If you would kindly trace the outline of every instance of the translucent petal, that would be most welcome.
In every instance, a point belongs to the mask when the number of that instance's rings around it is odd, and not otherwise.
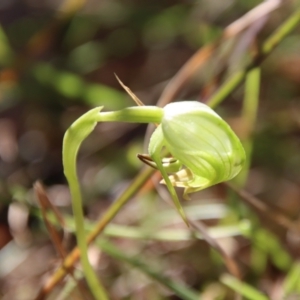
[[[170,153],[191,171],[195,176],[194,181],[190,181],[190,186],[193,187],[192,191],[197,190],[197,182],[207,182],[207,184],[200,186],[198,190],[210,186],[219,182],[229,180],[239,173],[245,160],[245,152],[238,138],[227,123],[211,109],[204,104],[195,101],[174,102],[164,107],[164,114],[161,124],[164,137],[164,143]]]

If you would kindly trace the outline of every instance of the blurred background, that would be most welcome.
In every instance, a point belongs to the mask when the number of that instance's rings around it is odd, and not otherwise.
[[[34,0],[1,0],[0,5],[0,264],[0,287],[3,299],[33,299],[44,281],[60,263],[38,208],[38,204],[32,188],[36,180],[42,181],[52,204],[56,206],[65,218],[70,218],[72,212],[69,192],[63,172],[61,155],[63,134],[72,123],[91,107],[103,106],[106,111],[135,105],[116,80],[114,73],[147,105],[155,105],[166,84],[197,50],[220,37],[225,27],[257,5],[262,1],[226,0],[171,1],[71,0],[40,1]],[[299,26],[272,53],[263,63],[259,106],[253,136],[252,160],[245,189],[269,205],[278,208],[291,219],[297,220],[300,210],[300,32]],[[296,295],[300,288],[293,280],[300,273],[298,264],[300,245],[298,233],[290,231],[260,213],[252,210],[223,186],[218,186],[194,195],[191,202],[186,203],[187,212],[194,220],[201,220],[221,235],[220,243],[230,255],[237,257],[242,270],[243,281],[268,294],[271,299],[282,299],[283,295]],[[86,216],[90,222],[97,220],[143,166],[136,157],[136,153],[145,153],[144,141],[146,125],[112,123],[98,125],[81,149],[78,168],[84,196]],[[116,230],[111,230],[112,240],[126,254],[137,257],[174,280],[195,290],[205,299],[233,299],[232,291],[218,280],[226,270],[222,260],[206,242],[189,236],[170,238],[126,238]],[[163,285],[148,277],[142,271],[102,253],[98,247],[93,246],[94,265],[113,299],[182,299]],[[249,48],[239,49],[237,40],[230,40],[220,46],[213,57],[181,90],[178,99],[206,101],[219,84],[232,73],[243,68],[249,60]],[[137,233],[155,234],[166,228],[174,234],[178,230],[186,230],[174,211],[151,186],[146,191],[127,204],[113,222],[117,224],[134,226]],[[244,90],[240,86],[216,110],[228,121],[239,136],[243,136],[241,112]],[[292,1],[271,13],[257,37],[257,47],[299,6],[299,1]],[[92,299],[81,277],[83,293],[73,289],[65,299]],[[62,283],[50,294],[49,299],[61,299]],[[76,244],[70,231],[65,248],[69,250]]]

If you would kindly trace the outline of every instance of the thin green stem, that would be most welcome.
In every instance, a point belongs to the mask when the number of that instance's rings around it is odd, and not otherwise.
[[[81,144],[87,136],[91,133],[98,122],[103,121],[140,122],[144,123],[153,122],[160,122],[164,111],[159,107],[139,107],[127,108],[119,111],[113,112],[100,113],[102,107],[93,109],[88,112],[76,121],[72,125],[67,131],[64,138],[63,147],[63,159],[64,171],[69,184],[72,200],[73,211],[76,228],[76,236],[81,255],[81,261],[87,282],[88,282],[90,289],[95,298],[100,300],[104,300],[108,299],[106,292],[100,283],[88,259],[88,249],[84,227],[84,216],[82,206],[82,200],[80,187],[76,167],[76,163],[78,151]],[[99,230],[107,224],[120,209],[124,205],[121,200],[109,209],[106,215],[108,219],[103,218],[103,222],[98,224]],[[96,237],[90,235],[88,238],[88,243]],[[126,202],[129,198],[124,192],[123,197]],[[138,189],[133,185],[134,190]]]
[[[96,300],[105,300],[109,299],[104,288],[90,264],[88,257],[88,248],[86,242],[86,238],[84,226],[84,216],[82,206],[81,192],[77,175],[76,166],[76,160],[79,148],[82,142],[90,133],[96,125],[95,117],[98,115],[101,108],[97,108],[90,111],[77,120],[68,130],[65,135],[63,143],[63,162],[65,175],[68,181],[70,189],[72,201],[73,212],[75,223],[77,243],[81,253],[81,262],[83,269],[83,271],[91,292]]]
[[[212,107],[215,107],[226,98],[229,94],[233,92],[244,79],[247,73],[258,65],[260,65],[263,60],[287,35],[291,33],[296,27],[300,22],[300,9],[298,9],[263,43],[262,49],[258,54],[255,59],[248,64],[243,70],[237,72],[230,76],[210,99],[207,104]]]
[[[225,81],[217,91],[209,100],[207,104],[209,106],[213,108],[217,106],[231,94],[238,86],[244,79],[247,72],[247,70],[241,70],[243,71],[238,71],[231,76],[230,78]]]
[[[293,30],[297,27],[300,21],[300,9],[297,9],[277,30],[263,43],[262,48],[262,56],[266,56],[271,53],[276,46]]]
[[[252,135],[256,121],[259,101],[260,85],[260,68],[256,67],[249,72],[246,77],[245,84],[245,95],[244,99],[241,119],[243,120],[243,126],[244,130],[242,141],[246,154],[246,164],[241,172],[236,179],[237,184],[241,187],[243,187],[248,175],[251,160],[252,146],[253,146],[252,139]]]
[[[257,110],[259,101],[260,85],[260,76],[261,72],[259,67],[256,67],[249,72],[246,78],[245,87],[245,96],[243,106],[243,112],[242,110],[243,119],[245,120],[247,129],[247,135],[250,136],[252,134],[256,120],[257,114]]]
[[[103,112],[97,116],[97,122],[118,122],[141,123],[160,123],[163,115],[163,109],[155,106],[135,106],[137,107],[132,107],[121,109],[123,110],[108,112]]]
[[[138,174],[138,175],[128,187],[122,194],[108,209],[103,216],[95,226],[92,232],[88,235],[87,242],[89,243],[95,240],[96,237],[103,231],[106,226],[115,216],[126,203],[131,199],[150,177],[154,172],[156,170],[149,168],[145,168],[142,172]]]

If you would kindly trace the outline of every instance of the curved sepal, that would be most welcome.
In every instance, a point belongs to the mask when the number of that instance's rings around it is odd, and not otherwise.
[[[189,224],[182,206],[179,200],[176,192],[174,188],[162,163],[161,156],[161,150],[163,149],[164,145],[164,139],[162,131],[161,125],[159,125],[154,132],[151,137],[149,145],[149,154],[155,163],[157,167],[158,170],[160,171],[164,181],[165,182],[170,193],[175,206],[177,210],[186,224],[189,226]]]

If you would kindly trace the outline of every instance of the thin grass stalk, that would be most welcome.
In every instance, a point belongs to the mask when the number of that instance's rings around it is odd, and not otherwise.
[[[262,63],[262,62],[274,49],[285,37],[293,31],[300,22],[300,9],[298,9],[280,26],[278,28],[263,44],[261,50],[251,62],[242,70],[236,72],[227,79],[216,92],[209,100],[207,104],[212,107],[216,106],[226,99],[239,85],[245,78],[246,74],[251,70]]]
[[[246,153],[246,163],[243,169],[236,179],[236,183],[241,187],[243,187],[247,178],[251,161],[251,157],[253,145],[253,141],[252,137],[257,117],[258,106],[259,102],[260,82],[261,75],[260,68],[256,67],[249,71],[250,72],[246,75],[245,86],[245,93],[241,118],[243,121],[243,125],[244,131],[241,139]]]

